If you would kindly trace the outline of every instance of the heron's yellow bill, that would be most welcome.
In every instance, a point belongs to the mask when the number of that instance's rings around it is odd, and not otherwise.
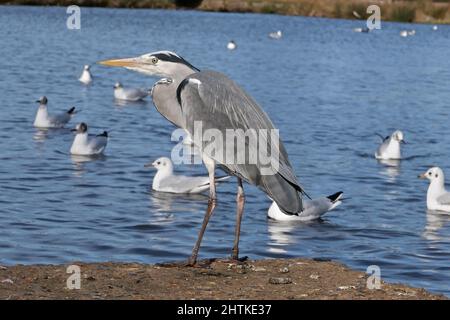
[[[118,59],[106,60],[98,62],[100,64],[108,66],[121,67],[132,67],[137,66],[137,64],[134,58],[126,58],[124,59]]]

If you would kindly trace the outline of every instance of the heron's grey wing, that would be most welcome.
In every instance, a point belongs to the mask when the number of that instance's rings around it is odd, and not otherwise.
[[[145,98],[148,94],[148,92],[141,89],[131,88],[127,89],[124,89],[124,92],[127,98],[127,99],[134,100],[139,100]]]
[[[446,192],[446,193],[442,195],[437,198],[438,203],[442,204],[443,205],[449,205],[450,203],[450,193],[448,192]]]
[[[205,176],[206,177],[196,176],[191,176],[174,175],[164,178],[160,183],[160,189],[163,191],[178,193],[188,193],[195,189],[200,187],[209,185],[209,178]]]
[[[277,135],[274,139],[270,134],[274,127],[268,116],[250,96],[234,82],[221,73],[210,71],[204,71],[189,76],[181,83],[177,91],[177,97],[186,121],[186,128],[195,141],[194,125],[196,121],[201,121],[203,132],[209,129],[220,131],[225,140],[227,130],[233,130],[238,139],[242,138],[246,145],[244,149],[240,148],[225,148],[225,141],[203,141],[202,148],[221,150],[221,154],[210,156],[231,173],[237,175],[261,188],[285,211],[289,213],[296,213],[302,210],[302,203],[297,191],[303,191],[290,164],[285,148]],[[264,168],[269,169],[269,163],[276,165],[273,174],[262,173]],[[249,163],[248,158],[257,155],[256,162]],[[267,146],[274,147],[274,152],[267,152]],[[265,159],[261,159],[260,155],[265,155]],[[240,158],[246,161],[236,161]]]

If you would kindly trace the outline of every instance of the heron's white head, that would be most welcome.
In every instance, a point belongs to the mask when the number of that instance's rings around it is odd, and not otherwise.
[[[419,174],[419,178],[424,179],[428,179],[430,182],[439,181],[443,183],[445,179],[444,174],[442,169],[438,167],[433,167],[429,169],[424,173],[420,175]]]
[[[401,143],[407,143],[404,140],[404,135],[402,131],[398,130],[396,130],[391,136],[393,140],[397,141]]]
[[[77,124],[75,128],[70,131],[75,132],[77,133],[75,134],[80,134],[87,133],[88,128],[86,123],[82,122],[82,123]]]
[[[173,165],[172,160],[166,157],[161,157],[154,161],[154,162],[146,164],[145,167],[153,167],[159,171],[168,173],[172,173],[173,171]]]
[[[156,52],[144,54],[138,57],[121,59],[108,60],[99,62],[101,64],[109,66],[121,67],[148,75],[172,78],[185,78],[186,76],[199,71],[199,70],[174,52],[166,51],[158,51]]]

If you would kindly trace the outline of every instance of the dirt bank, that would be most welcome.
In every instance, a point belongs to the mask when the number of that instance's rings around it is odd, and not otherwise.
[[[404,285],[382,283],[380,290],[369,290],[366,285],[367,277],[366,273],[351,270],[341,264],[335,262],[300,259],[253,260],[239,265],[226,262],[213,262],[206,267],[198,268],[175,266],[146,265],[133,263],[97,263],[93,264],[75,263],[81,270],[81,288],[69,290],[66,284],[70,274],[66,273],[68,265],[43,265],[0,267],[0,299],[445,299],[444,296],[431,294],[423,289],[412,288]]]
[[[351,19],[365,19],[369,16],[366,12],[368,5],[377,4],[381,9],[381,17],[383,21],[417,22],[422,23],[450,23],[450,6],[449,2],[426,0],[409,1],[393,0],[388,1],[378,0],[202,0],[95,0],[0,0],[0,4],[19,5],[48,5],[65,6],[74,5],[96,7],[135,8],[149,8],[172,9],[180,8],[176,3],[191,4],[199,10],[207,11],[232,12],[273,13],[287,15],[293,15]]]

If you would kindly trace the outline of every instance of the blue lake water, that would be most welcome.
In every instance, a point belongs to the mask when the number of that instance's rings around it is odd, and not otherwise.
[[[300,181],[314,197],[343,190],[347,199],[339,208],[325,216],[323,221],[307,224],[285,224],[268,221],[266,214],[271,201],[254,186],[245,186],[247,201],[242,227],[241,254],[256,258],[305,257],[334,259],[364,272],[369,265],[379,265],[383,280],[406,283],[450,296],[450,215],[427,212],[425,202],[427,183],[416,178],[431,165],[440,165],[450,178],[450,26],[440,26],[436,32],[428,25],[411,25],[382,22],[382,30],[367,34],[353,33],[352,28],[361,26],[361,22],[271,15],[205,13],[186,11],[141,10],[81,8],[81,30],[67,30],[65,8],[0,6],[0,264],[63,263],[73,261],[133,261],[149,263],[188,258],[196,238],[207,202],[207,196],[178,197],[157,194],[149,190],[154,172],[143,167],[146,162],[169,155],[175,144],[169,140],[174,128],[155,109],[150,99],[146,103],[119,105],[113,99],[113,82],[120,80],[125,86],[150,87],[156,80],[133,72],[95,65],[101,59],[132,56],[164,49],[175,51],[199,68],[222,71],[242,85],[264,108],[278,128]],[[233,180],[218,188],[219,202],[204,239],[199,257],[222,257],[229,254],[233,242],[236,186]],[[104,158],[82,162],[68,154],[73,137],[68,128],[80,121],[87,121],[92,133],[110,130],[110,139]],[[44,94],[49,98],[49,110],[55,112],[74,106],[82,110],[67,129],[42,132],[32,126],[37,106],[34,101]],[[395,129],[403,130],[408,144],[403,148],[406,158],[399,167],[389,167],[377,162],[372,156],[380,139],[374,133],[389,134]],[[76,81],[84,64],[91,64],[95,82],[88,89]],[[205,167],[183,165],[176,170],[186,174],[205,174]],[[266,34],[280,28],[285,35],[278,41],[269,39]],[[413,28],[418,32],[412,37],[400,38],[399,31]],[[231,52],[225,48],[230,38],[236,41],[238,49]]]

